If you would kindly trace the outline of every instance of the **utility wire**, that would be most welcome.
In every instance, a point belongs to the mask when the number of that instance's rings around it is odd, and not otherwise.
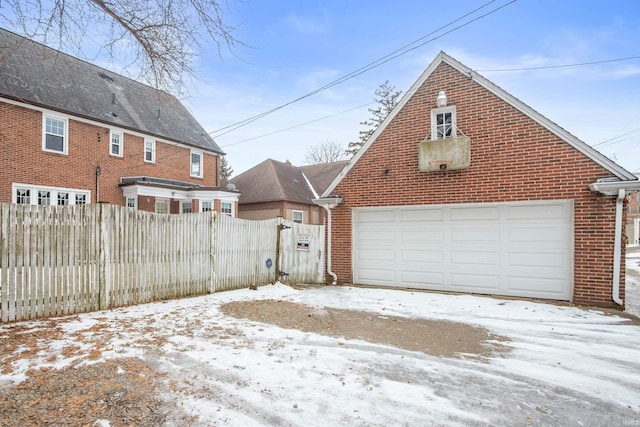
[[[636,59],[640,59],[640,56],[633,56],[629,57],[623,58],[596,61],[580,63],[549,66],[528,67],[516,68],[490,69],[478,70],[473,71],[480,72],[497,72],[520,71],[539,70],[548,69],[552,69],[573,67],[598,64],[615,62],[631,60]]]
[[[484,14],[453,28],[446,32],[425,41],[415,46],[411,46],[471,15],[495,2],[497,0],[492,0],[480,7],[475,9],[422,37],[390,53],[385,56],[362,67],[317,89],[309,93],[267,111],[211,132],[210,134],[226,131],[215,136],[218,137],[226,134],[286,107],[353,78],[409,52],[423,46],[452,32],[460,29],[476,21],[492,14],[503,8],[516,2],[518,0],[512,0]]]
[[[345,110],[340,112],[325,116],[309,121],[302,123],[286,128],[278,130],[265,134],[243,140],[220,146],[222,148],[223,148],[254,140],[275,134],[283,132],[300,127],[323,120],[339,115],[352,111],[374,104],[374,101],[369,103],[365,104]]]

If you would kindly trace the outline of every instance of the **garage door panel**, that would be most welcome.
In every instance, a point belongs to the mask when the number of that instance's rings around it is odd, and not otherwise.
[[[484,274],[471,274],[451,273],[451,290],[457,290],[466,292],[493,293],[497,292],[499,288],[500,279],[499,275]]]
[[[395,214],[393,211],[382,209],[376,209],[374,210],[366,210],[358,211],[357,216],[357,220],[360,224],[364,224],[372,222],[374,223],[395,222]]]
[[[396,283],[395,276],[395,271],[387,269],[369,269],[363,268],[359,270],[359,275],[364,282],[362,283],[379,284],[387,284],[392,285]]]
[[[484,265],[495,266],[499,265],[500,259],[500,253],[496,251],[470,251],[466,250],[458,251],[452,250],[450,260],[453,265],[470,265],[474,266],[479,265]]]
[[[541,204],[521,206],[509,206],[507,210],[507,219],[516,220],[528,220],[526,221],[536,220],[540,221],[548,219],[560,219],[566,217],[566,209],[564,204],[557,203],[559,204],[547,204],[539,205]]]
[[[384,250],[378,249],[362,249],[360,253],[361,257],[360,256],[361,264],[359,265],[366,265],[370,261],[378,262],[381,261],[386,261],[393,262],[395,259],[396,250],[392,248]]]
[[[470,221],[497,220],[499,217],[499,212],[498,207],[491,207],[487,206],[483,207],[450,207],[450,219],[453,221]]]
[[[514,227],[509,230],[509,241],[513,243],[528,242],[526,243],[541,242],[547,244],[557,244],[559,243],[566,247],[566,230],[562,227]]]
[[[573,203],[566,200],[561,201],[493,203],[481,204],[368,208],[355,209],[353,217],[354,244],[353,249],[354,283],[391,286],[570,300],[573,275]]]
[[[408,271],[402,271],[400,278],[402,283],[406,286],[411,287],[418,287],[422,289],[437,289],[441,290],[445,289],[444,280],[444,274],[440,272]]]
[[[450,234],[452,243],[461,243],[470,244],[481,242],[489,242],[497,244],[500,240],[500,229],[496,227],[490,228],[475,228],[455,229],[451,230]]]
[[[444,253],[440,250],[414,250],[406,249],[404,250],[400,250],[400,260],[405,263],[408,262],[422,263],[426,264],[437,263],[442,264],[444,261]]]
[[[409,244],[417,242],[422,245],[437,243],[440,243],[444,241],[444,234],[442,230],[431,230],[419,229],[417,230],[401,230],[400,233],[401,244]]]
[[[442,221],[444,213],[441,209],[426,209],[410,209],[402,210],[400,214],[400,222],[417,222]]]
[[[542,298],[547,298],[549,297],[544,295],[555,295],[557,299],[569,299],[570,297],[569,293],[562,290],[567,288],[563,280],[552,278],[542,279],[544,278],[516,277],[510,277],[508,283],[508,289],[511,293],[513,295],[517,296],[524,292],[533,297],[538,296]]]
[[[527,252],[511,252],[508,256],[508,261],[510,266],[518,266],[549,267],[553,267],[566,268],[567,266],[566,253],[557,253],[559,252],[551,253]]]

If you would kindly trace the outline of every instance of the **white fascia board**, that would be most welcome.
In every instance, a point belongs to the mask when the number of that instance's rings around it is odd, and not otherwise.
[[[516,98],[493,83],[443,52],[440,52],[423,73],[405,94],[396,106],[365,143],[327,188],[321,197],[328,197],[364,153],[377,138],[433,72],[442,62],[446,63],[520,111],[542,126],[562,139],[576,149],[619,178],[625,180],[636,180],[636,176],[573,135]]]
[[[209,200],[218,199],[229,201],[238,201],[240,195],[237,193],[227,192],[219,190],[183,190],[145,185],[134,184],[122,187],[124,197],[145,196],[178,200],[201,199]]]

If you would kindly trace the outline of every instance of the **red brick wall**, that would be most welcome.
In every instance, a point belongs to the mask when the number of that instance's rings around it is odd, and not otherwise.
[[[64,155],[42,151],[42,124],[43,116],[41,112],[0,102],[0,109],[3,119],[0,128],[0,145],[4,151],[0,169],[0,202],[12,202],[11,183],[19,183],[91,190],[92,203],[96,203],[96,166],[100,164],[99,191],[100,201],[121,205],[125,203],[122,191],[118,186],[120,177],[135,176],[149,176],[183,181],[206,186],[218,186],[219,157],[205,153],[203,157],[205,175],[203,179],[190,177],[190,149],[167,144],[156,141],[156,163],[144,163],[143,138],[124,132],[123,157],[110,156],[109,151],[110,128],[98,126],[70,119],[68,123],[69,131],[68,154]]]
[[[333,212],[333,238],[332,263],[340,281],[348,283],[352,281],[351,209],[357,207],[426,204],[473,203],[564,199],[574,199],[575,237],[574,303],[607,306],[616,305],[611,301],[615,198],[599,196],[588,190],[588,184],[611,174],[553,134],[467,77],[445,64],[441,64],[418,90],[364,154],[334,191],[344,200]],[[458,130],[471,139],[471,165],[467,170],[427,173],[418,171],[418,144],[430,134],[430,114],[440,90],[446,90],[449,105],[456,105]],[[621,284],[624,297],[624,279]]]

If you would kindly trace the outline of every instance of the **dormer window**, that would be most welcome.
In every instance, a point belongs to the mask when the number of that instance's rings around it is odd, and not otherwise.
[[[446,107],[442,107],[431,110],[431,130],[432,140],[456,138],[456,113],[455,106],[450,106]]]

